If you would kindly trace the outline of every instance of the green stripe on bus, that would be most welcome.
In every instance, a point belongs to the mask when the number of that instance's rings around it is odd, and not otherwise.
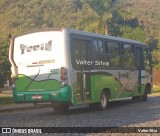
[[[51,90],[57,90],[61,87],[61,83],[60,82],[56,80],[53,80],[49,79],[51,80],[45,79],[47,80],[37,81],[33,80],[30,78],[24,75],[19,75],[17,80],[15,81],[16,91],[33,91],[38,90],[36,91]]]

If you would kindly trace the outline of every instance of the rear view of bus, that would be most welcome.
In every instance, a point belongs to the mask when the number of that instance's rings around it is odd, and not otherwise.
[[[67,66],[68,62],[67,57],[65,43],[65,31],[51,31],[43,31],[35,32],[16,37],[10,36],[10,42],[9,59],[12,65],[11,71],[12,69],[13,87],[13,98],[16,103],[30,103],[47,102],[51,102],[55,110],[62,110],[67,109],[71,100],[71,90],[68,84],[68,75]]]

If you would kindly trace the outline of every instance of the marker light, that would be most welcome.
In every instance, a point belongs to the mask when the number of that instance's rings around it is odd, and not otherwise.
[[[60,74],[61,85],[64,86],[68,83],[68,79],[67,70],[65,67],[61,67],[60,71],[61,75]]]

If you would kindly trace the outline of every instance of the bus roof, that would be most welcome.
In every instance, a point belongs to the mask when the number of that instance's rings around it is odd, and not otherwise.
[[[68,31],[70,33],[78,34],[88,36],[102,38],[111,40],[115,40],[121,42],[131,43],[141,45],[145,45],[145,44],[139,41],[129,39],[123,38],[113,36],[98,34],[90,32],[81,31],[67,28],[64,28],[64,30]]]
[[[61,28],[63,29],[55,28],[44,28],[46,29],[41,29],[35,30],[28,32],[27,32],[23,34],[15,36],[18,37],[33,33],[41,32],[50,31],[58,31],[56,32],[60,31],[58,32],[62,31],[66,31],[70,33],[82,35],[101,38],[112,40],[115,40],[121,42],[133,43],[134,44],[143,45],[145,44],[139,41],[129,39],[123,38],[112,36],[99,34],[90,32],[82,31],[69,28]]]
[[[15,36],[15,38],[26,35],[34,33],[43,32],[55,31],[56,32],[57,31],[58,32],[62,31],[62,29],[56,28],[44,28],[42,29],[38,29],[27,32],[25,32],[21,34]]]

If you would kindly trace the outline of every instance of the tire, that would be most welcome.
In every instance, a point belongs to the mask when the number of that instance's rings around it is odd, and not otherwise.
[[[136,96],[132,97],[132,101],[147,101],[147,93],[144,93],[144,95],[138,96]]]
[[[151,86],[149,85],[148,84],[145,88],[144,95],[142,97],[142,101],[147,101],[147,96],[150,92],[151,94]]]
[[[147,101],[147,93],[145,93],[142,97],[142,101]]]
[[[142,96],[134,96],[133,98],[132,96],[132,101],[141,101],[142,100]]]
[[[109,104],[109,96],[107,92],[103,91],[101,95],[100,101],[99,104],[98,102],[99,110],[106,110],[108,108]]]
[[[50,104],[52,104],[52,108],[57,112],[60,113],[64,113],[68,111],[69,107],[69,105],[64,103],[55,102]]]

